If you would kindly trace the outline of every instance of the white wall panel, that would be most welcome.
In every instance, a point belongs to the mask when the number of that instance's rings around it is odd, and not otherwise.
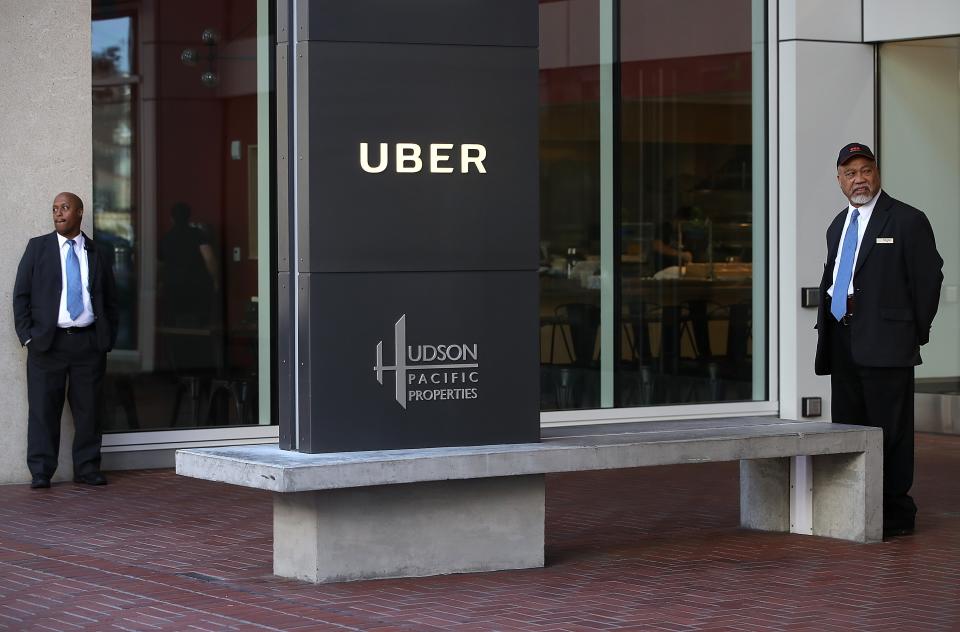
[[[0,209],[0,222],[4,227],[6,248],[0,253],[0,383],[0,437],[0,483],[27,482],[30,478],[26,463],[27,410],[25,364],[26,355],[15,334],[11,307],[12,291],[17,265],[29,238],[53,230],[50,208],[54,196],[61,191],[74,191],[88,204],[82,227],[89,233],[92,219],[92,128],[90,38],[90,0],[47,0],[43,2],[0,2],[0,58],[6,61],[0,69],[0,132],[4,147],[0,153],[0,182],[3,186],[4,202]],[[72,478],[70,451],[73,423],[67,423],[61,436],[61,462],[56,478]]]
[[[856,42],[861,41],[861,11],[862,7],[861,0],[780,0],[779,23],[780,29],[779,40],[802,39]]]
[[[825,419],[829,417],[829,379],[814,375],[813,368],[817,336],[815,331],[816,309],[800,307],[800,291],[802,287],[819,285],[826,253],[825,231],[829,222],[846,202],[836,181],[836,157],[840,147],[851,141],[874,144],[874,48],[869,45],[842,43],[793,41],[780,43],[779,93],[780,101],[780,188],[779,193],[780,277],[779,281],[780,324],[781,417],[795,419],[800,417],[800,397],[819,396],[824,400]]]
[[[935,37],[960,34],[960,0],[863,0],[864,22],[864,41],[881,41]]]

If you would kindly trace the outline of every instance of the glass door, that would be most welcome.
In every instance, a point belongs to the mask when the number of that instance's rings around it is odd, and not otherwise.
[[[918,409],[928,401],[927,395],[960,396],[960,338],[956,335],[960,322],[960,302],[957,297],[960,286],[960,165],[960,37],[885,43],[880,48],[880,129],[879,158],[883,189],[890,195],[924,211],[933,226],[938,249],[944,260],[941,300],[930,336],[931,343],[921,348],[923,363],[916,369]],[[960,432],[960,420],[941,415],[940,404],[917,416],[918,430],[923,423],[926,430]],[[946,413],[959,408],[948,404],[942,407]]]
[[[223,0],[199,12],[194,5],[156,0],[92,1],[93,134],[93,237],[110,251],[118,287],[121,320],[117,348],[109,355],[105,391],[104,430],[115,432],[271,424],[271,281],[275,267],[271,250],[272,186],[273,36],[274,4],[269,0]]]

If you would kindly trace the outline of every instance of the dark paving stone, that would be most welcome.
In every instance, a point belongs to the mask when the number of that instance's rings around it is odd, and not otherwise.
[[[57,484],[40,494],[25,485],[0,487],[0,629],[98,630],[119,628],[157,630],[503,630],[564,631],[589,630],[960,630],[960,437],[918,434],[915,496],[920,508],[917,533],[881,544],[862,545],[819,538],[739,530],[736,463],[677,466],[548,476],[547,493],[547,568],[541,569],[320,586],[276,578],[271,574],[271,499],[268,493],[179,477],[171,471],[114,472],[106,489]]]

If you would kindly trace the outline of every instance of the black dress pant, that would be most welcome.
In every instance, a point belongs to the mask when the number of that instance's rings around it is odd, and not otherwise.
[[[851,325],[840,324],[831,318],[832,388],[832,417],[834,422],[877,427],[883,429],[884,447],[884,528],[913,528],[917,509],[909,492],[912,486],[914,473],[914,367],[860,367],[854,362],[851,351]]]
[[[28,400],[28,447],[27,462],[31,473],[52,476],[57,467],[60,438],[61,419],[65,398],[69,401],[75,427],[73,450],[74,475],[99,471],[102,433],[98,423],[106,354],[97,350],[95,330],[93,326],[71,333],[62,329],[57,330],[50,348],[42,352],[28,347],[27,374]]]

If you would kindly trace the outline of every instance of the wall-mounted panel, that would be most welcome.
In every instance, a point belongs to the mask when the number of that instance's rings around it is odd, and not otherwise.
[[[863,0],[864,41],[883,41],[948,36],[960,34],[960,3],[955,0],[911,0],[907,2],[900,0]]]
[[[801,287],[818,286],[826,256],[825,232],[830,221],[847,203],[837,183],[836,159],[839,149],[848,142],[863,142],[875,148],[873,46],[862,44],[811,42],[786,42],[779,46],[780,155],[779,232],[780,261],[794,263],[780,266],[780,297],[781,417],[800,420],[801,397],[823,397],[823,411],[830,411],[830,378],[814,375],[813,367],[817,336],[815,328],[816,310],[800,307]]]
[[[862,41],[862,28],[863,16],[861,0],[781,0],[779,10],[779,37],[781,41],[796,39],[858,42]]]

